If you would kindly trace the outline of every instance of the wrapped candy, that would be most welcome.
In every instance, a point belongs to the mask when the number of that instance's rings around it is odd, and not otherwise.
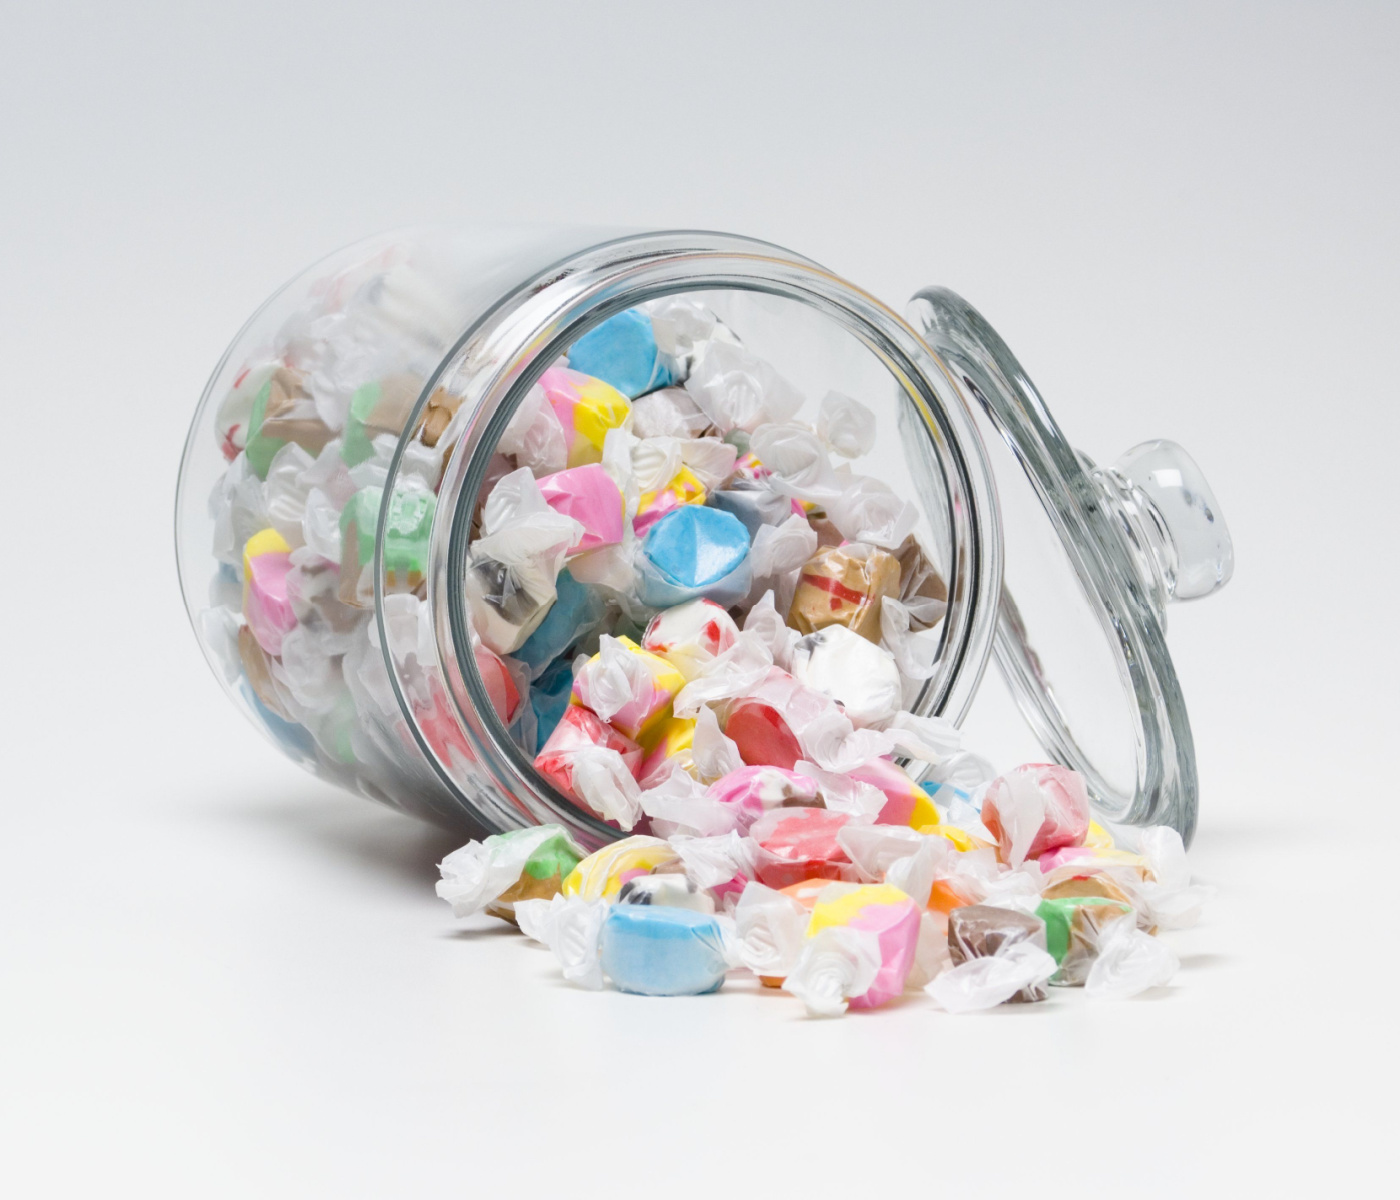
[[[703,891],[683,873],[664,872],[634,877],[623,884],[617,899],[618,904],[647,905],[682,908],[701,913],[714,913],[716,903],[707,892]]]
[[[739,637],[739,629],[726,610],[711,600],[702,598],[664,610],[651,620],[641,641],[642,649],[664,658],[679,670],[687,681],[694,678],[703,666],[733,646]]]
[[[561,892],[563,881],[584,858],[584,852],[560,825],[544,825],[493,835],[480,842],[472,842],[447,856],[439,866],[442,877],[436,888],[438,896],[452,905],[454,915],[461,918],[482,910],[515,924],[515,903],[522,900],[551,898]]]
[[[633,521],[634,532],[642,537],[661,517],[683,505],[704,503],[707,495],[705,486],[690,468],[683,467],[661,487],[640,493],[636,516]]]
[[[1038,858],[1045,853],[1062,847],[1082,845],[1088,831],[1090,808],[1085,780],[1078,773],[1059,766],[1047,764],[1027,764],[992,781],[983,799],[981,814],[983,823],[998,841],[1000,857],[1014,868],[1027,858]]]
[[[730,704],[724,727],[725,733],[734,743],[743,762],[750,766],[772,766],[790,771],[803,756],[802,745],[776,707],[753,698],[742,698]]]
[[[619,990],[645,995],[664,996],[697,995],[719,990],[729,967],[723,928],[714,916],[675,907],[621,904],[611,907],[602,924],[598,943],[602,969]]]
[[[1002,937],[992,952],[968,957],[938,974],[925,989],[942,1008],[951,1013],[963,1013],[985,1010],[1019,997],[1041,999],[1044,995],[1043,985],[1056,971],[1055,959],[1033,940],[1035,934],[1028,931],[1025,937]],[[1025,916],[1005,909],[994,909],[987,917],[988,923],[1007,925],[1010,918]],[[962,939],[964,950],[980,948],[983,944],[976,937]],[[1043,928],[1032,918],[1028,918],[1040,934]],[[953,951],[950,930],[950,958]]]
[[[602,624],[607,607],[598,589],[578,582],[567,568],[560,572],[555,581],[556,598],[541,622],[524,642],[513,652],[512,657],[524,665],[532,675],[539,675],[577,642]]]
[[[780,888],[814,877],[836,880],[855,880],[855,870],[837,835],[852,818],[847,814],[814,807],[776,808],[759,817],[750,828],[749,835],[758,845],[760,851],[756,867],[757,879],[771,887]]]
[[[951,962],[956,966],[972,960],[993,957],[1011,945],[1025,943],[1046,950],[1046,931],[1044,923],[1036,917],[1010,909],[973,904],[955,908],[949,913],[947,939]],[[1047,994],[1041,983],[1031,983],[1006,996],[1002,1002],[1022,1003],[1043,1001]]]
[[[939,815],[928,795],[907,773],[893,761],[883,758],[874,758],[850,770],[850,779],[879,788],[886,798],[886,802],[875,818],[878,824],[908,826],[915,829],[938,825]]]
[[[577,802],[583,800],[575,790],[574,768],[582,750],[597,747],[614,751],[619,754],[624,765],[634,773],[641,765],[642,750],[636,743],[602,721],[589,709],[570,703],[534,760],[534,768],[564,794]]]
[[[659,388],[668,387],[677,380],[675,364],[659,351],[651,317],[641,310],[632,309],[609,318],[581,337],[569,348],[568,361],[571,369],[604,381],[630,399]]]
[[[643,603],[662,609],[704,596],[722,605],[734,603],[748,595],[751,582],[748,533],[740,522],[728,513],[697,505],[685,505],[666,514],[652,526],[642,544],[638,565],[638,597]]]
[[[1050,982],[1057,986],[1083,986],[1095,958],[1103,932],[1110,923],[1126,921],[1131,928],[1137,926],[1131,905],[1100,897],[1076,896],[1059,899],[1042,900],[1035,913],[1045,925],[1047,949],[1060,967]]]
[[[828,880],[807,881],[794,887],[805,887],[812,893],[807,903],[790,894],[792,887],[778,891],[756,881],[747,882],[733,912],[737,942],[736,953],[740,963],[754,972],[764,987],[777,988],[795,964],[802,950],[817,892],[830,885]]]
[[[660,437],[691,438],[699,437],[711,428],[709,418],[700,410],[691,396],[682,388],[670,387],[643,395],[632,402],[632,429],[637,437],[645,439]]]
[[[553,367],[544,372],[539,383],[565,435],[568,469],[602,461],[604,441],[608,430],[624,426],[631,410],[627,398],[606,382],[567,368]]]
[[[321,420],[301,373],[279,365],[266,377],[253,398],[245,434],[244,449],[248,465],[261,478],[266,478],[273,458],[289,442],[296,444],[315,457],[334,436],[334,432]]]
[[[571,665],[566,659],[553,662],[532,683],[529,690],[529,698],[536,724],[535,747],[542,747],[549,739],[570,706],[572,694],[573,676]]]
[[[773,766],[746,766],[725,775],[710,786],[706,795],[731,809],[736,815],[741,828],[747,829],[764,814],[775,809],[821,806],[822,802],[817,783],[810,778]]]
[[[820,893],[812,910],[807,936],[816,939],[823,930],[842,927],[874,934],[880,963],[865,990],[847,992],[845,998],[852,1008],[875,1008],[901,994],[913,962],[920,929],[920,909],[910,897],[897,888],[886,884],[853,884],[833,883]],[[794,977],[802,970],[801,958],[784,985],[793,991]]]
[[[237,641],[240,661],[245,679],[259,702],[283,721],[290,721],[292,717],[285,703],[278,693],[273,677],[268,655],[249,625],[239,627]]]
[[[805,635],[835,624],[843,625],[871,642],[878,643],[881,637],[881,603],[884,598],[899,594],[900,566],[895,556],[871,546],[850,544],[821,549],[803,566],[788,614],[788,623]]]
[[[786,421],[803,403],[803,396],[770,365],[737,344],[711,339],[692,368],[684,386],[699,408],[722,434],[738,429],[751,433],[764,423]]]
[[[435,502],[433,493],[415,488],[398,488],[392,494],[383,547],[385,588],[389,591],[414,591],[421,585],[425,577]],[[343,509],[340,519],[341,538],[339,599],[346,605],[364,608],[373,606],[374,587],[370,571],[374,558],[374,549],[383,495],[383,488],[372,486],[358,490]]]
[[[549,508],[528,468],[505,475],[491,491],[482,512],[482,536],[472,544],[470,562],[464,581],[474,628],[481,640],[497,653],[509,654],[524,643],[545,618],[556,597],[556,580],[569,549],[579,539],[580,523]]]
[[[243,612],[248,625],[260,646],[269,654],[275,656],[280,653],[283,638],[298,622],[287,589],[287,577],[291,567],[291,549],[285,539],[274,529],[266,529],[248,538],[243,551]]]
[[[669,715],[673,698],[686,682],[680,672],[668,661],[643,649],[630,639],[603,636],[599,653],[593,656],[576,675],[574,683],[574,703],[590,709],[626,736],[635,740],[642,740]]]
[[[579,522],[583,531],[579,538],[569,549],[568,554],[577,554],[620,543],[623,537],[624,502],[621,491],[602,465],[594,463],[543,476],[537,481],[542,495],[552,509]]]
[[[780,525],[793,514],[793,504],[790,498],[775,491],[759,480],[737,476],[730,480],[724,489],[713,492],[707,501],[709,505],[732,514],[743,523],[752,540],[762,527]]]
[[[893,659],[885,650],[841,625],[833,625],[799,639],[793,652],[792,674],[799,683],[828,695],[838,702],[849,719],[858,727],[875,725],[892,717],[901,705],[902,682]]]
[[[693,750],[697,721],[692,718],[669,717],[656,726],[648,736],[648,748],[638,773],[638,780],[643,788],[655,787],[673,771],[678,769],[695,776]]]
[[[384,434],[398,435],[403,429],[422,388],[422,380],[410,374],[397,374],[362,385],[352,395],[343,435],[342,456],[347,465],[354,466],[371,458],[374,452],[373,439]]]
[[[679,863],[679,857],[671,846],[661,839],[642,835],[634,835],[608,845],[581,861],[566,878],[562,886],[562,894],[567,897],[579,897],[586,900],[615,900],[624,885],[630,880]]]
[[[421,416],[417,432],[418,439],[427,447],[434,448],[447,432],[460,407],[462,398],[449,392],[444,388],[438,386],[430,396]]]

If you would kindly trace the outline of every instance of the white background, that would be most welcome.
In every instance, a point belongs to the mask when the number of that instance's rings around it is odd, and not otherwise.
[[[453,4],[6,5],[0,19],[0,418],[4,423],[3,825],[0,854],[0,1187],[10,1196],[796,1195],[1379,1195],[1394,1125],[1396,938],[1396,505],[1400,25],[1394,5],[787,5],[485,6]],[[431,886],[451,838],[331,790],[282,761],[230,707],[201,659],[181,609],[170,544],[180,443],[206,375],[246,315],[284,278],[336,245],[396,224],[441,218],[728,228],[793,246],[899,306],[919,285],[945,283],[975,302],[1018,352],[1071,437],[1101,462],[1148,435],[1181,440],[1210,476],[1237,540],[1238,574],[1222,595],[1171,613],[1171,642],[1191,710],[1203,783],[1196,869],[1221,892],[1205,926],[1178,941],[1185,967],[1167,994],[1097,1007],[1064,993],[1038,1008],[954,1020],[918,1001],[834,1023],[804,1020],[792,998],[735,986],[716,997],[665,1002],[568,990],[545,958],[496,927],[457,928]],[[1017,741],[995,686],[969,727],[991,749]]]

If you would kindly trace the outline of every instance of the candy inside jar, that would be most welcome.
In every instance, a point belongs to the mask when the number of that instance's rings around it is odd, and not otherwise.
[[[346,249],[294,280],[254,316],[217,369],[201,404],[182,465],[177,542],[185,597],[206,654],[241,707],[285,752],[322,776],[404,809],[478,832],[558,822],[587,849],[619,835],[727,836],[794,808],[919,829],[933,816],[925,786],[977,787],[992,771],[957,746],[956,731],[994,644],[1048,748],[1084,772],[1091,803],[1129,825],[1168,820],[1188,835],[1194,815],[1194,768],[1185,718],[1161,642],[1161,602],[1203,592],[1228,574],[1228,541],[1208,492],[1169,443],[1154,443],[1089,478],[1073,456],[1037,465],[1032,436],[996,425],[1042,491],[1069,587],[1004,586],[1000,513],[979,421],[1036,415],[1040,442],[1056,433],[1008,351],[952,297],[924,292],[915,307],[921,334],[857,289],[785,250],[725,235],[639,234],[608,241],[570,231],[555,234],[393,235]],[[1078,554],[1078,536],[1122,540],[1117,559]],[[1056,639],[1057,606],[1077,606],[1071,638]]]

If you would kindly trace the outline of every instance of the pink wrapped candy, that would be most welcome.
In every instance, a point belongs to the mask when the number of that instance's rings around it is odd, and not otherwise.
[[[596,746],[617,751],[628,769],[635,775],[640,766],[643,751],[636,743],[600,720],[594,712],[576,705],[570,705],[534,761],[535,769],[573,801],[581,802],[573,789],[573,760],[582,748]]]
[[[785,769],[769,766],[747,766],[723,776],[708,788],[708,796],[731,808],[737,813],[741,828],[746,829],[770,810],[820,806],[822,802],[816,781]]]
[[[999,842],[999,858],[1013,866],[1062,847],[1083,845],[1090,824],[1090,804],[1085,781],[1081,775],[1064,767],[1048,764],[1025,764],[995,779],[988,787],[982,806],[982,822]]]
[[[621,492],[609,474],[601,465],[594,463],[544,476],[538,480],[540,492],[552,509],[579,522],[585,530],[580,538],[567,552],[571,555],[619,544],[623,538],[624,502]]]
[[[297,619],[288,591],[287,577],[290,571],[290,546],[276,529],[269,528],[252,535],[245,544],[243,555],[244,582],[243,609],[248,626],[262,649],[272,656],[280,655],[283,636],[296,626]]]
[[[813,878],[853,881],[857,874],[845,850],[838,842],[837,834],[852,819],[846,814],[815,807],[776,808],[759,817],[750,828],[749,835],[759,846],[757,877],[764,884],[779,889]]]
[[[887,884],[833,884],[821,892],[813,909],[807,935],[810,939],[826,928],[846,927],[875,933],[880,955],[880,965],[874,980],[866,991],[849,999],[851,1008],[875,1008],[901,995],[914,960],[920,929],[921,910],[910,897],[897,888]]]

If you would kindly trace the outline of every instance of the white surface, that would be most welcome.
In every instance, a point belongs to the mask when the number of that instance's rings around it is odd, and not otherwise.
[[[11,6],[0,39],[0,344],[7,427],[3,830],[0,837],[0,1186],[11,1196],[483,1195],[998,1195],[1375,1194],[1395,1114],[1395,833],[1395,539],[1398,12],[1387,6],[1008,7],[963,12],[872,6],[638,5],[630,15],[458,3],[345,13],[330,5]],[[804,1021],[791,999],[738,986],[709,999],[662,1001],[567,990],[542,956],[486,923],[459,930],[430,887],[451,839],[331,791],[282,762],[229,707],[199,656],[179,603],[170,543],[174,479],[184,429],[207,373],[247,313],[283,278],[334,245],[393,224],[442,217],[727,227],[797,247],[898,305],[919,285],[941,281],[972,299],[1015,347],[1068,431],[1099,461],[1150,435],[1181,440],[1210,476],[1237,538],[1238,573],[1225,594],[1172,614],[1171,640],[1194,720],[1204,792],[1195,866],[1222,893],[1205,926],[1180,941],[1185,967],[1169,995],[1096,1007],[1062,994],[1043,1007],[956,1020],[918,1003],[835,1022]],[[1016,740],[990,693],[973,736],[1007,754]]]

